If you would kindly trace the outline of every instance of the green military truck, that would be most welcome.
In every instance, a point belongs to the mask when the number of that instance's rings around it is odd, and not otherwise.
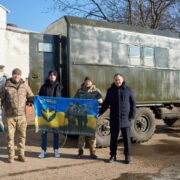
[[[178,34],[150,29],[111,23],[100,21],[89,20],[81,18],[67,16],[60,19],[49,25],[43,34],[30,33],[29,37],[30,45],[30,68],[29,83],[35,93],[37,93],[47,74],[50,69],[57,69],[59,73],[59,77],[64,85],[64,97],[73,97],[76,91],[80,86],[85,76],[89,76],[94,80],[94,84],[100,89],[105,97],[106,91],[113,81],[113,74],[120,73],[124,75],[126,83],[133,89],[137,103],[137,111],[135,119],[133,120],[131,129],[132,133],[132,140],[138,142],[144,142],[149,140],[152,136],[156,127],[155,123],[156,119],[163,119],[167,125],[171,125],[180,119],[180,40]],[[97,146],[105,147],[109,145],[109,138],[110,134],[109,127],[109,112],[106,112],[98,121],[96,137],[97,137]]]

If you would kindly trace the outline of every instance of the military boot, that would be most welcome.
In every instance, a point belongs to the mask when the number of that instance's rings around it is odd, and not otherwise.
[[[9,163],[13,163],[14,161],[14,156],[9,156],[8,161]]]
[[[14,158],[15,154],[13,150],[9,149],[8,150],[8,161],[9,163],[13,163],[14,162]]]
[[[95,155],[95,150],[91,150],[90,153],[90,157],[93,159],[97,159],[98,158],[96,154]]]
[[[18,161],[22,162],[26,162],[28,160],[24,157],[26,156],[19,155],[18,157]]]
[[[81,159],[84,153],[85,152],[81,149],[79,149],[78,154],[78,158]]]

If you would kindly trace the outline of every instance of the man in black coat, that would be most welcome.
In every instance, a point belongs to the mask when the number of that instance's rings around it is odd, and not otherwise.
[[[125,85],[124,79],[122,75],[120,74],[115,74],[114,77],[114,82],[110,88],[107,91],[106,97],[99,111],[99,115],[102,115],[109,107],[110,105],[110,130],[111,134],[110,143],[110,157],[109,162],[111,162],[116,161],[117,141],[119,133],[120,129],[121,130],[123,139],[124,147],[125,163],[129,164],[130,162],[131,148],[131,144],[130,125],[131,125],[130,121],[135,117],[135,113],[136,107],[134,95],[129,87]]]

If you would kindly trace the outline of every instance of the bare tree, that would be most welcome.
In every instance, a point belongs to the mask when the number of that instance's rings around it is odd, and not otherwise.
[[[176,6],[173,5],[178,5],[178,1],[174,0],[147,0],[149,1],[136,0],[136,3],[138,7],[136,12],[140,13],[135,15],[141,19],[133,22],[137,22],[142,26],[148,26],[155,29],[159,28],[160,29],[164,29],[170,26],[164,21],[166,20],[168,16],[169,21],[171,19],[173,23],[174,21],[174,20],[178,18],[178,12],[176,17],[174,19],[172,15],[174,13],[173,11],[175,10]],[[138,15],[140,16],[137,16]],[[175,26],[174,27],[175,29]]]
[[[180,0],[85,0],[51,0],[53,3],[52,9],[62,11],[68,15],[79,16],[94,19],[104,20],[110,22],[114,22],[148,27],[155,29],[169,29],[173,31],[177,31],[180,32]]]

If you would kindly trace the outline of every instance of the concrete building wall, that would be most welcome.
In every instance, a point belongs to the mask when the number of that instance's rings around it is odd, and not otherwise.
[[[5,65],[5,53],[4,53],[6,48],[5,37],[6,23],[6,19],[8,18],[6,18],[8,10],[0,4],[0,65]]]
[[[26,78],[28,78],[29,70],[29,34],[27,33],[16,32],[4,29],[0,29],[0,65],[4,65],[5,67],[5,73],[9,78],[11,75],[11,73],[13,69],[17,67],[21,69],[23,74],[22,73],[22,77],[25,81]]]
[[[6,47],[5,34],[5,30],[4,29],[0,29],[0,65],[5,65],[6,57],[5,50],[6,52]]]
[[[28,78],[29,70],[29,34],[27,33],[16,32],[8,30],[6,30],[4,38],[4,59],[5,71],[7,75],[11,76],[11,73],[13,69],[17,67],[21,69],[22,71],[22,77],[25,81],[26,78]]]
[[[0,30],[1,28],[5,29],[6,28],[7,14],[8,10],[0,4]]]
[[[8,28],[7,25],[7,14],[9,11],[4,7],[0,4],[0,65],[4,65],[5,67],[5,73],[9,78],[11,75],[11,73],[13,69],[17,67],[21,69],[23,74],[22,73],[22,77],[24,80],[28,78],[29,70],[29,33],[18,29],[19,28]]]

